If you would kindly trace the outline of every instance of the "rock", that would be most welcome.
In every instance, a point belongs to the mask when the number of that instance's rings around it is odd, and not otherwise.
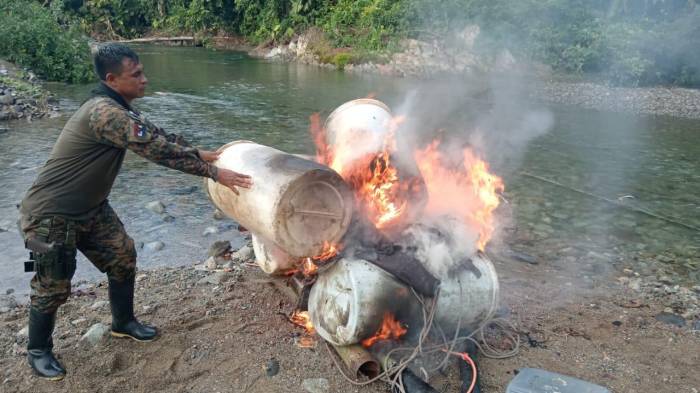
[[[310,393],[324,393],[328,392],[330,387],[328,379],[322,378],[312,378],[306,379],[302,382],[303,389]]]
[[[661,284],[672,285],[673,283],[673,282],[671,278],[667,276],[661,276],[660,278],[659,276],[658,282],[663,283]]]
[[[679,315],[671,313],[665,311],[655,316],[655,319],[661,322],[679,327],[685,326],[686,322],[684,318]]]
[[[207,236],[211,234],[215,234],[219,233],[218,228],[214,226],[210,226],[206,228],[205,229],[202,234],[202,236]]]
[[[231,259],[241,261],[246,261],[252,258],[253,256],[253,252],[252,248],[248,245],[245,245],[231,255]]]
[[[521,252],[513,250],[510,250],[510,256],[517,260],[531,264],[535,265],[539,263],[538,260],[534,257],[528,254]]]
[[[109,303],[108,301],[100,300],[102,301],[98,301],[92,304],[90,307],[91,310],[98,310],[103,308],[110,304]]]
[[[79,326],[87,322],[87,319],[85,318],[80,318],[73,320],[69,323],[74,326]]]
[[[15,102],[15,98],[12,96],[8,94],[7,94],[0,96],[0,105],[13,105]]]
[[[220,224],[217,227],[218,232],[220,233],[229,231],[235,228],[237,228],[238,225],[231,222],[228,222]]]
[[[216,261],[216,258],[212,256],[207,259],[204,264],[205,268],[209,270],[214,270],[216,269],[218,265]]]
[[[24,326],[21,330],[17,332],[16,336],[19,338],[26,337],[28,337],[28,325],[26,326]]]
[[[9,294],[5,294],[7,295],[0,295],[0,307],[6,307],[10,309],[17,307],[18,303],[16,301],[15,297]]]
[[[10,295],[16,291],[12,288],[10,288],[6,290],[6,295]]]
[[[641,279],[637,278],[630,280],[627,285],[630,289],[637,291],[640,291],[641,289]]]
[[[98,344],[105,336],[109,332],[110,328],[106,325],[101,323],[96,323],[90,327],[86,333],[82,336],[80,340],[87,342],[93,346]]]
[[[700,319],[699,319],[695,321],[694,321],[692,326],[692,330],[695,331],[700,331]]]
[[[273,358],[268,361],[265,367],[266,374],[268,377],[272,377],[278,374],[280,367],[279,362],[275,359]]]
[[[221,220],[227,218],[227,216],[220,210],[218,209],[217,208],[213,214],[213,218],[216,220]]]
[[[213,257],[220,257],[230,252],[231,250],[231,245],[230,241],[215,241],[209,248],[208,252],[208,256]]]
[[[168,214],[162,214],[162,216],[161,217],[164,222],[171,222],[175,220],[175,217],[172,216]]]
[[[159,214],[163,214],[165,211],[165,207],[163,203],[159,201],[154,201],[147,204],[146,203],[146,208],[154,212]]]
[[[162,250],[165,246],[164,242],[158,241],[153,241],[155,242],[150,242],[145,244],[144,246],[144,250],[149,252],[153,252]]]
[[[235,263],[234,265],[233,261],[228,261],[222,265],[222,268],[228,270],[233,270],[235,267]]]
[[[222,272],[217,272],[206,276],[201,279],[196,283],[199,285],[208,285],[206,284],[218,285],[224,282],[229,278],[230,274],[228,272],[220,271]]]

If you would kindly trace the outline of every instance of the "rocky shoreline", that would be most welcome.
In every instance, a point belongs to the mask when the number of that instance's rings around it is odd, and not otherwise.
[[[40,81],[32,71],[22,70],[10,63],[0,60],[0,121],[23,119],[29,121],[47,116],[53,117],[57,115],[59,110],[57,100],[54,99],[52,95],[43,88]]]
[[[304,332],[287,320],[296,303],[286,293],[285,279],[265,275],[254,262],[249,243],[233,253],[224,242],[212,246],[207,262],[178,268],[159,268],[137,273],[136,310],[140,319],[158,325],[163,336],[153,344],[143,344],[109,337],[110,314],[105,280],[95,283],[77,283],[67,304],[60,309],[54,338],[56,351],[69,370],[67,379],[59,384],[35,380],[25,362],[27,310],[25,305],[4,306],[0,315],[0,366],[5,372],[0,377],[0,386],[10,392],[83,392],[120,390],[151,391],[157,385],[164,391],[190,391],[195,387],[208,391],[287,392],[291,390],[313,393],[348,391],[370,393],[387,391],[387,385],[381,382],[354,388],[340,375],[320,341],[312,348],[302,348],[296,343]],[[509,359],[479,359],[483,391],[502,391],[520,367],[538,367],[578,377],[608,387],[616,392],[636,392],[639,386],[646,386],[649,391],[697,392],[700,378],[694,370],[700,358],[700,321],[678,315],[681,310],[697,312],[700,287],[679,287],[666,278],[651,281],[626,268],[617,280],[596,283],[591,291],[573,296],[566,293],[572,289],[549,273],[554,266],[547,263],[524,263],[521,259],[495,255],[493,259],[501,280],[501,306],[499,315],[513,322],[521,339],[520,353]],[[445,392],[457,392],[459,388],[452,368],[431,382]],[[1,297],[6,304],[12,294]],[[655,361],[647,361],[651,352]]]

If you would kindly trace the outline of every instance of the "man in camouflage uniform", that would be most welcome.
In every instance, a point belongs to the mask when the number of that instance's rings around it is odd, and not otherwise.
[[[138,322],[133,313],[134,284],[136,253],[133,239],[126,233],[122,223],[109,204],[107,198],[128,149],[158,164],[191,174],[211,178],[237,192],[236,187],[248,188],[252,183],[250,177],[211,164],[219,153],[195,149],[180,136],[167,133],[144,118],[131,104],[132,99],[143,97],[147,81],[137,55],[124,44],[104,44],[97,49],[94,60],[96,73],[102,82],[92,95],[68,121],[58,138],[49,158],[21,203],[20,224],[27,247],[33,250],[35,276],[31,279],[28,356],[29,364],[40,377],[60,381],[65,375],[65,370],[52,354],[52,336],[57,308],[70,296],[71,280],[76,268],[76,254],[79,249],[100,271],[108,274],[109,296],[112,313],[111,335],[118,337],[127,337],[140,341],[151,341],[157,337],[156,329]]]

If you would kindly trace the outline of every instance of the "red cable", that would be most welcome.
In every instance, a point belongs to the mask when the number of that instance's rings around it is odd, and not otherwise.
[[[459,357],[465,361],[471,366],[472,372],[472,380],[469,388],[464,393],[472,393],[473,390],[476,384],[477,376],[477,370],[475,362],[471,358],[468,353],[450,352],[443,350],[444,351]]]
[[[471,366],[472,372],[472,379],[471,384],[469,388],[465,393],[471,393],[473,390],[476,384],[477,376],[477,370],[475,362],[471,358],[467,353],[462,353],[461,352],[460,357],[467,362]]]

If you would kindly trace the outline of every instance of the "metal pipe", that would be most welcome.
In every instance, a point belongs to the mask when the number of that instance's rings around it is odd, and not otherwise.
[[[380,367],[379,363],[366,349],[359,345],[355,344],[356,345],[340,346],[332,345],[332,346],[349,371],[359,379],[364,376],[370,379],[377,377],[380,372]]]

